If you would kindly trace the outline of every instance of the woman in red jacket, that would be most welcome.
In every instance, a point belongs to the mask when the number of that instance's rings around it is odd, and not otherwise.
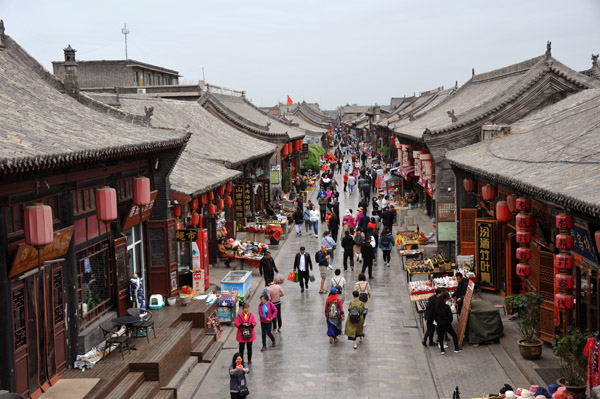
[[[244,303],[242,312],[237,317],[235,321],[235,325],[238,330],[237,332],[236,339],[239,344],[239,352],[243,358],[245,346],[248,351],[248,363],[251,363],[252,355],[252,342],[257,338],[254,330],[257,323],[254,315],[249,311],[250,307],[249,303]]]
[[[325,315],[327,323],[327,334],[329,337],[330,344],[339,341],[337,337],[341,334],[342,322],[345,317],[343,310],[342,300],[337,296],[337,289],[333,286],[326,301],[325,311]]]

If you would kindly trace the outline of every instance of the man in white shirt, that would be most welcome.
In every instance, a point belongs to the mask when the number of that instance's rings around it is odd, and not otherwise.
[[[349,175],[348,180],[348,188],[350,195],[352,195],[354,191],[355,183],[356,185],[356,180],[354,176],[353,175]]]
[[[310,212],[310,220],[313,225],[314,232],[315,236],[315,238],[318,238],[318,230],[320,217],[320,213],[314,205],[313,205],[312,209]]]
[[[309,268],[311,272],[313,269],[312,262],[309,254],[305,252],[305,246],[300,247],[300,252],[296,254],[294,265],[294,269],[298,274],[298,278],[301,289],[301,292],[304,292],[305,288],[308,289],[309,275]]]

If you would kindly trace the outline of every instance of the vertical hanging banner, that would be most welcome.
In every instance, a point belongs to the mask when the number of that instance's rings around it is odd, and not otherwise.
[[[251,215],[252,211],[252,198],[253,192],[252,187],[252,183],[248,182],[246,182],[243,187],[244,187],[243,195],[244,201],[244,212],[245,214],[250,213]]]
[[[269,201],[271,200],[270,191],[270,184],[267,180],[266,182],[263,182],[263,188],[264,200],[265,204]]]
[[[236,219],[243,219],[244,217],[244,187],[241,185],[236,185],[234,188],[234,195],[235,213]]]
[[[476,249],[477,275],[480,285],[483,287],[495,288],[494,272],[495,250],[495,221],[491,220],[482,220],[478,219],[476,222]]]

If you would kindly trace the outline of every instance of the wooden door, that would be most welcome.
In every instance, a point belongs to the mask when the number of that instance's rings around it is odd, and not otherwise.
[[[129,293],[129,280],[130,280],[128,264],[127,239],[126,237],[121,237],[114,241],[114,268],[116,275],[115,280],[117,283],[117,308],[119,316],[123,316],[127,315],[127,310],[130,306]]]
[[[177,249],[177,243],[175,237],[175,219],[158,221],[147,221],[147,233],[148,239],[146,242],[149,261],[148,282],[149,292],[152,294],[160,294],[166,297],[177,294],[178,290]]]
[[[52,267],[52,312],[48,314],[53,317],[54,341],[54,362],[56,370],[56,376],[67,369],[67,356],[66,343],[67,329],[65,313],[65,309],[63,275],[63,268],[62,264],[57,264]]]
[[[14,372],[15,384],[15,391],[23,395],[28,396],[29,392],[29,336],[28,322],[29,318],[27,302],[26,286],[22,280],[13,281],[11,291],[13,319],[13,334],[15,358]]]
[[[460,255],[475,255],[476,238],[475,221],[477,217],[477,209],[460,209]]]
[[[507,238],[505,259],[506,265],[506,294],[507,296],[521,293],[520,292],[521,284],[519,276],[516,273],[516,265],[518,262],[516,258],[516,248],[519,246],[516,241],[516,233],[512,233],[508,234]]]

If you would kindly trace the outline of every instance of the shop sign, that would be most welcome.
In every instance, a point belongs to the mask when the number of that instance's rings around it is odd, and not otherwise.
[[[452,222],[437,222],[438,241],[455,241],[457,236],[456,233],[456,224],[453,220]]]
[[[597,270],[598,268],[598,260],[596,254],[595,242],[590,233],[587,222],[584,221],[578,218],[575,218],[575,224],[573,230],[575,245],[571,251],[579,255],[583,258],[584,263]]]
[[[159,191],[155,191],[151,192],[150,203],[144,206],[139,206],[132,203],[125,219],[122,226],[121,230],[124,231],[134,226],[142,223],[146,221],[150,218],[151,213]]]
[[[197,270],[201,269],[201,259],[198,244],[195,240],[191,244],[191,250],[192,266],[192,270]]]
[[[303,143],[302,146],[302,153],[307,154],[309,153],[309,144],[307,143]]]
[[[253,192],[252,187],[252,183],[248,182],[245,182],[243,188],[244,186],[244,194],[243,198],[244,202],[244,212],[252,212],[252,198]]]
[[[495,225],[494,221],[478,220],[476,222],[476,249],[477,273],[479,281],[482,286],[494,287],[493,263],[495,258],[494,248],[495,238]]]
[[[438,222],[453,222],[456,220],[455,213],[455,202],[437,202],[437,218]]]
[[[265,204],[269,201],[271,200],[270,190],[270,186],[269,182],[263,182],[263,186],[264,200]]]
[[[234,193],[235,213],[236,219],[243,219],[244,217],[244,212],[243,208],[244,202],[244,187],[241,185],[238,185],[234,186]]]
[[[199,237],[199,230],[197,229],[177,229],[175,237],[176,237],[176,241],[181,242],[193,242],[198,241]]]
[[[53,242],[50,244],[41,248],[40,258],[42,263],[59,258],[67,253],[72,237],[74,227],[71,226],[60,230],[54,231]],[[10,271],[9,278],[19,275],[37,267],[38,265],[38,252],[36,248],[25,243],[18,244],[17,252]]]
[[[171,271],[170,275],[171,287],[171,292],[176,291],[177,291],[178,287],[177,276],[177,272],[175,271]]]
[[[272,169],[270,175],[270,183],[273,184],[277,185],[280,184],[279,173],[280,170],[279,165],[274,165],[276,166],[272,166]]]

